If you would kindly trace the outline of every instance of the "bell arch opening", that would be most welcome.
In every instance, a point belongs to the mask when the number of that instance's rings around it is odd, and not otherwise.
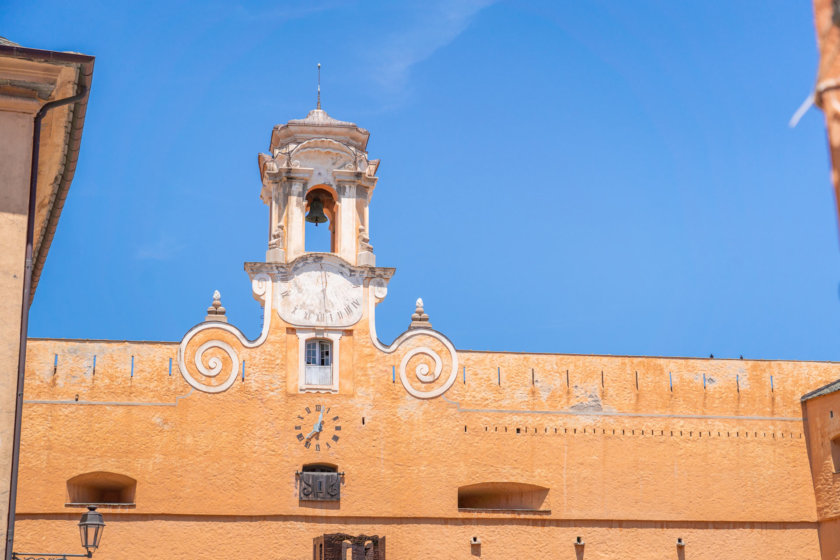
[[[336,253],[336,229],[337,201],[335,193],[325,185],[320,185],[310,189],[306,196],[304,244],[304,252],[321,252]]]

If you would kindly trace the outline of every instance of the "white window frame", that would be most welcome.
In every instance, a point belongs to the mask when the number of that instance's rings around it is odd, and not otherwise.
[[[300,393],[307,392],[338,393],[339,389],[339,365],[340,361],[339,342],[342,335],[342,331],[330,331],[318,329],[298,329],[296,333],[299,339],[299,372],[298,389]],[[313,339],[322,339],[329,340],[332,344],[331,366],[332,368],[332,383],[329,385],[321,385],[307,384],[305,372],[306,368],[306,343]]]
[[[309,385],[323,383],[330,385],[332,383],[333,361],[333,341],[323,338],[311,338],[305,341],[305,370],[306,384]]]

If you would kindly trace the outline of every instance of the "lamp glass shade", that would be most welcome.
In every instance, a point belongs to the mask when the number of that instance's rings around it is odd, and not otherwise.
[[[78,525],[80,530],[80,536],[82,545],[88,552],[98,549],[105,525],[102,515],[96,511],[96,506],[88,506],[88,511],[83,514]]]

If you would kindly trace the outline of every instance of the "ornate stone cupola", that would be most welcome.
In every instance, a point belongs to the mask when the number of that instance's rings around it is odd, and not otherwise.
[[[309,211],[323,212],[328,220],[331,237],[331,252],[353,266],[375,266],[375,258],[370,242],[368,205],[377,180],[376,173],[380,160],[369,160],[366,150],[369,132],[352,123],[336,120],[320,108],[320,103],[318,108],[309,112],[306,118],[290,120],[287,124],[275,126],[271,134],[270,154],[259,154],[259,164],[262,183],[261,199],[270,207],[268,248],[265,261],[272,263],[289,263],[305,253],[305,219]]]

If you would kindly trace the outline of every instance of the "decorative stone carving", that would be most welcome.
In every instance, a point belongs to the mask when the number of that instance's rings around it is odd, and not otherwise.
[[[221,305],[220,294],[219,290],[215,290],[213,294],[213,300],[211,306],[207,310],[207,315],[204,321],[216,321],[227,322],[226,309]]]
[[[335,183],[332,179],[332,170],[341,169],[354,169],[356,157],[354,150],[339,141],[327,138],[315,138],[302,143],[293,149],[290,155],[292,159],[292,167],[303,167],[315,169],[314,176],[317,177],[316,182]]]
[[[370,283],[373,295],[377,303],[381,302],[387,295],[388,290],[386,282],[381,278],[374,278]]]
[[[365,175],[371,178],[375,177],[376,172],[380,163],[379,158],[374,160],[366,160],[366,164]]]
[[[357,263],[360,266],[375,266],[376,262],[369,236],[367,230],[364,225],[360,225],[358,229],[357,240],[358,240]]]
[[[275,157],[279,159],[282,166],[288,168],[293,167],[292,162],[292,147],[288,147],[284,150],[277,150]]]
[[[360,225],[358,229],[358,248],[359,252],[372,252],[373,250],[367,230],[364,225]]]
[[[424,311],[422,298],[418,298],[416,301],[416,308],[414,314],[412,314],[412,320],[409,326],[409,329],[426,328],[432,329],[432,326],[429,320],[429,316]]]
[[[283,224],[277,224],[273,232],[272,238],[269,243],[269,247],[273,249],[283,249],[285,245],[285,228]]]
[[[411,327],[403,333],[389,346],[382,345],[376,334],[374,307],[376,300],[375,292],[377,288],[372,281],[369,286],[368,304],[369,308],[369,324],[371,341],[380,351],[390,354],[399,354],[400,349],[411,347],[403,355],[399,364],[399,375],[401,383],[407,392],[416,398],[425,399],[433,398],[443,395],[454,383],[457,378],[458,366],[457,352],[449,339],[432,328],[424,311],[422,299],[418,299]],[[408,371],[412,362],[416,364],[413,373],[414,382],[410,379]],[[443,357],[435,347],[445,350]]]
[[[265,274],[258,274],[252,277],[252,290],[255,298],[264,302],[263,327],[260,337],[250,342],[238,328],[217,320],[206,321],[194,327],[187,332],[179,345],[178,354],[179,369],[185,381],[195,389],[209,393],[220,393],[230,388],[236,379],[240,368],[241,360],[238,352],[230,342],[245,348],[257,348],[267,339],[270,322],[272,285],[269,276]]]

